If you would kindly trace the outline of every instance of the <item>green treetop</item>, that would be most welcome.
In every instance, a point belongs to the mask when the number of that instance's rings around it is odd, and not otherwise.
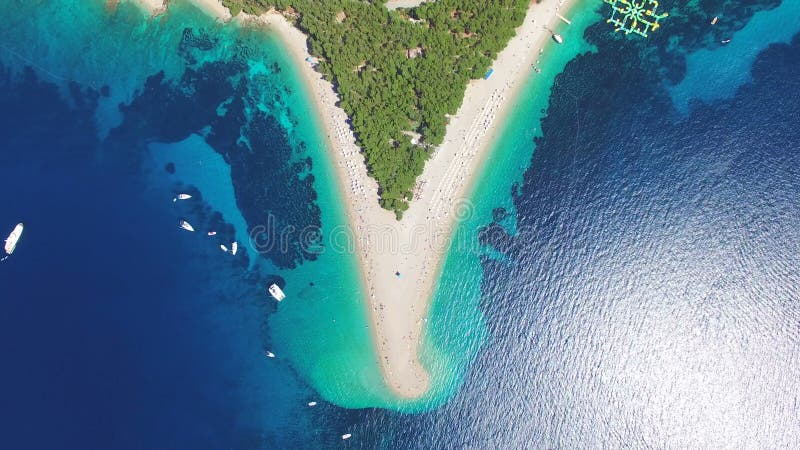
[[[337,0],[222,0],[234,15],[242,11],[252,14],[259,14],[273,8],[291,18],[296,26],[308,35],[310,53],[319,59],[318,70],[335,85],[344,111],[348,114],[359,145],[364,153],[369,174],[379,183],[381,206],[396,212],[399,218],[408,207],[414,185],[433,149],[443,142],[448,115],[454,115],[460,106],[469,80],[482,77],[497,54],[507,43],[524,19],[529,0],[440,0],[427,2],[415,8],[389,11],[381,1]]]

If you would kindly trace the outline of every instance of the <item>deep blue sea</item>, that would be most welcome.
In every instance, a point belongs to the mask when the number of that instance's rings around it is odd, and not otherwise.
[[[227,40],[188,23],[172,42],[189,70],[175,71],[160,50],[139,50],[164,72],[108,64],[115,83],[107,89],[91,38],[64,36],[61,55],[42,44],[19,45],[26,27],[47,26],[35,17],[16,17],[0,35],[0,232],[23,220],[26,232],[15,254],[0,265],[0,448],[19,449],[438,448],[800,448],[800,72],[800,9],[785,2],[698,1],[670,7],[671,18],[647,40],[625,37],[599,22],[585,32],[597,51],[576,57],[556,80],[544,121],[532,117],[523,127],[542,130],[522,182],[509,193],[516,216],[513,234],[500,220],[474,232],[493,250],[484,257],[481,308],[489,333],[454,398],[436,410],[411,415],[380,409],[344,409],[325,402],[312,409],[304,405],[319,396],[292,364],[263,358],[263,348],[272,348],[268,319],[275,311],[264,300],[263,286],[274,267],[289,269],[314,257],[298,251],[263,256],[255,270],[251,253],[227,259],[199,233],[189,234],[177,228],[181,218],[235,240],[238,223],[258,223],[265,208],[296,226],[318,222],[325,212],[307,175],[314,163],[292,136],[293,120],[278,66],[248,67],[246,43],[200,69],[191,62]],[[191,162],[213,166],[215,176],[232,180],[228,189],[212,193],[178,181]],[[231,91],[240,72],[259,75],[240,89],[261,89],[261,105],[236,104],[246,94]],[[161,145],[202,155],[172,167],[151,153]],[[87,61],[61,73],[53,62],[86,54]],[[171,201],[183,189],[195,194],[195,202]],[[751,61],[748,66],[718,64],[718,58]],[[240,151],[243,137],[262,153]],[[118,14],[105,26],[126,28]],[[141,39],[162,39],[164,35],[145,30]],[[281,167],[274,177],[265,176],[264,166]],[[349,442],[338,439],[344,431],[355,434]],[[707,22],[715,15],[722,17],[715,28]]]
[[[184,211],[172,201],[171,185],[154,186],[140,173],[137,138],[120,142],[116,153],[97,142],[92,101],[79,96],[75,105],[66,104],[53,86],[26,75],[24,80],[0,81],[1,167],[0,187],[8,196],[0,215],[3,224],[25,219],[25,233],[17,251],[1,268],[0,344],[4,361],[0,375],[4,401],[2,416],[2,448],[248,448],[304,434],[303,429],[312,428],[302,416],[286,407],[287,400],[308,394],[287,368],[276,365],[255,366],[245,349],[257,350],[263,339],[264,313],[252,284],[243,280],[241,268],[215,257],[218,249],[198,244],[201,239],[176,228],[179,214],[198,216],[198,211]]]

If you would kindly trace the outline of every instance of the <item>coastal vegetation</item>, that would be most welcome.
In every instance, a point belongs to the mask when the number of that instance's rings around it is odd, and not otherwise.
[[[348,115],[358,143],[365,156],[368,172],[378,182],[381,206],[395,212],[399,219],[407,208],[417,179],[435,148],[443,142],[448,116],[456,113],[461,104],[468,81],[484,76],[497,53],[504,48],[524,18],[530,0],[440,0],[426,3],[414,8],[389,11],[381,1],[332,0],[222,0],[235,16],[240,12],[258,14],[274,9],[281,12],[308,36],[310,53],[318,59],[318,69],[336,88],[343,108]]]

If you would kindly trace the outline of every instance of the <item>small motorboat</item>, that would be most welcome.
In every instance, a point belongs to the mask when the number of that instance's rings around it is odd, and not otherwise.
[[[283,292],[280,287],[279,288],[276,284],[272,284],[268,287],[268,291],[275,300],[279,302],[283,300],[285,298],[285,294]]]
[[[309,402],[308,401],[308,405],[309,407],[313,407],[317,405],[317,402],[313,401]]]
[[[265,351],[265,355],[270,358],[275,358],[275,354],[270,351],[266,350],[268,351]]]
[[[10,256],[14,251],[22,234],[24,227],[22,223],[18,223],[6,239],[5,241],[4,250],[6,255],[3,260]]]
[[[237,254],[238,250],[238,244],[237,242],[233,242],[231,245],[231,252],[234,256]]]
[[[227,247],[225,245],[221,244],[220,243],[220,247],[222,251],[227,253],[229,251]]]
[[[556,43],[561,44],[564,42],[563,36],[557,33],[553,33],[552,36],[553,39]]]
[[[711,24],[712,25],[716,25],[718,21],[718,17],[716,16],[712,19]]]
[[[180,223],[180,227],[185,230],[193,232],[194,231],[195,231],[193,227],[187,221],[183,220],[181,220]]]
[[[213,236],[217,234],[217,232],[212,230],[207,233],[208,236]]]
[[[351,435],[353,434],[347,433],[348,434],[343,434],[341,437],[342,440],[346,440],[353,436]]]
[[[724,39],[720,42],[723,44],[727,44],[731,42],[731,39]]]

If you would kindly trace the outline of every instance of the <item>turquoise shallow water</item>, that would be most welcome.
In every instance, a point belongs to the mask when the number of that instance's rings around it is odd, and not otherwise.
[[[598,50],[574,58],[555,81],[544,121],[535,110],[522,114],[500,142],[542,129],[538,138],[516,148],[533,152],[529,167],[512,193],[514,217],[499,215],[481,233],[481,243],[492,249],[481,256],[481,337],[481,344],[457,393],[441,408],[409,418],[387,413],[372,413],[360,433],[368,433],[371,446],[414,448],[793,448],[799,445],[797,398],[800,346],[795,324],[800,316],[798,282],[798,128],[797,77],[800,60],[800,17],[774,17],[773,26],[792,36],[789,44],[768,45],[761,39],[748,44],[762,49],[726,97],[680,111],[669,89],[695,68],[685,63],[697,52],[718,47],[709,22],[722,2],[698,1],[699,11],[672,4],[669,20],[646,41],[614,35],[603,22],[590,27],[585,36]],[[771,2],[728,2],[724,32],[747,27],[754,12],[778,6]],[[717,81],[694,75],[692,93]],[[508,196],[496,204],[508,210]]]
[[[58,294],[31,293],[24,303],[39,306],[26,322],[12,310],[9,315],[20,327],[8,327],[9,343],[21,340],[16,329],[30,329],[43,341],[53,338],[37,317],[48,317],[53,299],[76,306],[68,319],[91,336],[92,342],[64,340],[74,361],[58,392],[66,404],[83,402],[82,414],[71,421],[59,417],[61,411],[32,394],[29,408],[53,410],[53,415],[41,418],[55,431],[32,441],[24,431],[8,442],[42,442],[40,449],[62,444],[67,429],[75,448],[155,448],[165,444],[179,448],[216,448],[298,442],[320,446],[345,432],[349,421],[325,399],[351,407],[387,403],[361,306],[355,268],[349,255],[303,253],[296,234],[307,227],[326,230],[344,219],[312,109],[277,39],[260,32],[220,26],[186,4],[173,1],[167,14],[151,20],[129,3],[107,12],[101,2],[64,1],[41,4],[20,3],[0,33],[3,92],[12,98],[8,112],[27,120],[9,134],[13,142],[4,144],[4,168],[21,173],[19,177],[5,177],[4,189],[52,185],[76,207],[84,232],[102,241],[108,234],[94,229],[122,229],[125,239],[110,235],[105,245],[114,264],[91,253],[71,264],[86,267],[88,273],[73,277],[89,285],[109,286],[104,294],[77,289],[68,283]],[[36,220],[58,222],[50,205],[36,200],[42,193],[24,190],[3,219],[30,221],[30,246],[37,246]],[[247,226],[269,225],[272,217],[281,229],[295,229],[286,252],[275,250],[260,257],[250,242]],[[118,413],[106,433],[87,433],[104,411],[149,411],[163,411],[140,418]],[[264,289],[273,280],[283,284],[290,299],[279,311]],[[194,236],[174,235],[179,217],[188,220],[198,230]],[[34,369],[57,376],[60,362],[45,358]],[[126,345],[106,349],[108,333],[125,335]],[[238,256],[221,253],[218,244],[242,243]],[[16,92],[26,93],[27,115],[17,112]],[[22,393],[40,391],[45,379],[28,382]],[[116,202],[85,195],[87,191],[119,196]],[[172,203],[177,192],[190,192],[194,199]],[[21,352],[40,355],[45,350],[32,343]],[[38,77],[54,90],[27,86]],[[22,273],[38,276],[32,259]],[[40,139],[15,136],[30,128]],[[103,373],[105,381],[98,385],[88,373]],[[50,244],[51,250],[68,257],[72,252]],[[38,175],[26,177],[28,167],[43,167]],[[15,297],[25,292],[23,285],[13,285]],[[137,251],[146,249],[157,259],[144,258]],[[141,347],[141,353],[130,357],[128,347]],[[278,355],[274,360],[263,356],[266,348]],[[93,170],[103,175],[88,178],[81,173]],[[26,356],[18,361],[21,368],[29,367]],[[321,403],[313,410],[305,405],[312,400]],[[15,374],[9,373],[9,383],[20,383]],[[141,190],[140,202],[128,199]],[[58,269],[46,264],[43,274]],[[80,127],[65,118],[74,116]],[[73,145],[73,133],[82,141]]]
[[[292,338],[285,341],[296,356],[294,362],[323,395],[341,405],[351,407],[377,406],[409,412],[423,411],[439,406],[455,393],[463,380],[467,366],[486,337],[479,307],[481,271],[478,256],[489,249],[455,246],[449,251],[432,305],[422,351],[423,363],[431,375],[431,390],[422,398],[413,401],[399,400],[386,390],[374,362],[368,335],[355,334],[353,330],[366,330],[367,324],[353,258],[349,255],[323,253],[319,261],[293,270],[286,277],[302,286],[309,279],[316,280],[313,289],[309,287],[301,294],[309,303],[297,303],[275,315],[271,322]],[[508,190],[530,158],[530,151],[523,148],[535,133],[526,132],[522,137],[516,135],[495,145],[489,162],[495,170],[486,173],[475,185],[489,187],[471,195],[476,207],[458,228],[453,242],[475,242],[479,226],[492,220],[491,209],[507,197]],[[503,128],[511,129],[534,111],[546,109],[552,84],[569,60],[590,48],[581,37],[584,30],[600,16],[590,8],[576,8],[578,12],[573,19],[573,26],[558,29],[570,43],[562,47],[553,47],[542,56],[543,73],[531,77],[522,88],[521,99],[538,99],[511,114]],[[339,198],[332,176],[326,173],[320,194],[320,205],[329,205],[332,226],[345,227],[344,216],[335,205]],[[457,307],[452,307],[454,299],[458,299]],[[319,287],[317,280],[327,283]],[[331,338],[319,339],[320,334]]]
[[[428,407],[441,404],[453,395],[462,383],[469,364],[490,337],[487,332],[481,307],[484,302],[491,302],[494,294],[483,290],[481,260],[487,257],[503,257],[478,241],[481,228],[490,223],[498,209],[503,209],[504,223],[511,231],[515,226],[515,210],[508,198],[513,186],[521,181],[521,175],[528,166],[534,148],[530,142],[542,132],[535,124],[544,116],[550,102],[550,91],[567,63],[578,55],[593,50],[582,37],[585,29],[601,18],[594,4],[582,3],[570,15],[571,25],[560,24],[555,31],[563,35],[566,43],[562,46],[550,45],[541,57],[542,72],[537,74],[532,70],[508,116],[499,126],[498,140],[493,143],[482,173],[478,175],[461,220],[455,231],[432,302],[428,325],[423,342],[423,361],[436,381],[427,400]]]
[[[77,5],[65,0],[37,9],[34,21],[13,20],[2,36],[4,56],[13,71],[30,65],[40,77],[55,84],[67,100],[74,86],[100,93],[94,115],[98,138],[112,142],[97,152],[99,161],[107,157],[102,152],[115,151],[116,138],[137,134],[145,158],[140,165],[151,182],[173,183],[167,198],[185,190],[201,200],[212,217],[190,221],[202,232],[218,228],[221,234],[208,244],[213,248],[236,240],[243,244],[238,260],[246,260],[251,280],[265,284],[277,280],[292,300],[275,309],[265,296],[271,350],[284,358],[326,399],[347,407],[382,406],[410,411],[436,407],[456,391],[467,365],[483,340],[478,303],[481,272],[473,249],[457,256],[444,273],[471,273],[457,287],[445,276],[434,303],[430,332],[425,342],[424,359],[432,371],[434,388],[428,397],[412,402],[397,401],[385,388],[376,364],[354,258],[313,244],[311,252],[300,248],[300,233],[309,227],[325,233],[346,223],[320,126],[292,65],[282,55],[279,42],[265,33],[213,22],[188,4],[174,1],[166,14],[152,19],[128,2],[111,12],[100,2]],[[540,99],[529,108],[546,109],[549,87],[565,63],[585,48],[579,35],[596,16],[589,12],[577,17],[573,26],[561,30],[570,44],[542,57],[545,71],[533,79],[523,95]],[[504,170],[494,172],[497,183],[484,179],[479,185],[492,187],[493,196],[484,196],[474,217],[460,231],[459,238],[474,237],[477,225],[490,219],[491,198],[500,199],[531,153],[497,150],[491,162]],[[274,249],[275,233],[291,229],[289,256]],[[258,148],[277,144],[290,151],[277,153],[283,164],[255,154]],[[271,169],[283,172],[290,184],[267,183],[264,188],[256,185]],[[438,307],[463,296],[462,307],[440,316]],[[470,330],[470,341],[453,341],[450,337],[462,334],[456,330]],[[175,119],[186,109],[207,111]],[[294,183],[305,197],[288,194]],[[166,99],[166,105],[156,112],[151,105]],[[264,237],[256,232],[265,228],[274,235]],[[296,208],[311,199],[311,209]],[[503,143],[498,148],[514,147]]]
[[[279,40],[262,31],[218,24],[184,2],[172,2],[167,13],[152,20],[131,4],[124,3],[115,11],[106,11],[102,2],[74,3],[64,0],[30,12],[8,20],[13,24],[0,33],[4,61],[18,74],[27,65],[46,81],[54,83],[69,102],[73,86],[100,93],[94,115],[98,138],[107,140],[96,156],[101,161],[109,157],[104,152],[131,150],[118,148],[120,136],[135,139],[145,159],[139,165],[150,181],[172,183],[172,192],[163,193],[166,200],[185,190],[201,200],[211,217],[189,220],[201,232],[216,230],[220,234],[208,241],[210,249],[239,240],[242,251],[233,262],[246,261],[248,284],[261,291],[268,313],[261,316],[270,338],[266,345],[327,400],[349,407],[392,405],[392,397],[384,388],[374,354],[353,256],[300,243],[345,224],[343,209],[318,121],[297,72],[281,49]],[[289,299],[278,309],[263,289],[274,280],[282,285]],[[174,205],[183,213],[186,203]]]
[[[301,166],[296,179],[308,181],[313,172],[314,204],[319,220],[305,223],[325,232],[346,223],[318,122],[291,63],[282,59],[278,42],[263,33],[216,24],[185,3],[174,2],[166,15],[151,19],[126,2],[117,11],[108,12],[99,1],[80,7],[64,2],[38,12],[36,22],[9,27],[3,39],[5,51],[14,68],[32,64],[41,76],[58,85],[66,97],[70,80],[101,93],[95,115],[99,138],[105,138],[127,118],[141,116],[144,122],[150,121],[141,93],[152,103],[172,90],[203,99],[202,89],[214,89],[214,83],[204,87],[194,80],[207,66],[234,65],[228,80],[234,91],[206,100],[223,120],[242,98],[243,123],[235,144],[252,150],[264,138],[248,135],[247,130],[257,125],[264,113],[272,116],[285,144],[293,149],[285,163],[303,166],[305,157],[315,161],[312,172]],[[215,220],[231,228],[229,237],[211,245],[239,240],[255,277],[279,278],[288,296],[298,301],[285,303],[269,318],[270,350],[286,358],[324,398],[347,407],[382,406],[410,411],[437,407],[456,391],[469,363],[486,337],[479,308],[481,271],[478,256],[489,249],[468,248],[451,250],[433,306],[422,355],[433,376],[433,388],[427,397],[413,402],[397,401],[384,387],[376,365],[353,255],[324,251],[316,252],[304,263],[278,261],[258,256],[260,235],[251,241],[249,235],[260,227],[269,226],[281,207],[272,207],[252,185],[247,190],[258,194],[245,196],[237,185],[237,166],[221,139],[223,124],[189,119],[187,132],[166,130],[151,138],[145,137],[149,159],[145,166],[153,180],[164,178],[180,189],[198,193],[208,207],[222,215]],[[491,208],[500,203],[531,155],[523,144],[536,135],[533,129],[499,142],[489,162],[496,170],[476,184],[483,188],[475,195],[476,210],[458,229],[457,240],[474,242],[479,226],[491,220]],[[549,88],[568,60],[588,48],[580,37],[584,29],[599,17],[587,8],[574,18],[574,26],[560,28],[569,43],[542,56],[544,72],[533,77],[521,97],[538,99],[508,118],[509,129],[530,111],[547,109]],[[277,187],[278,202],[304,201],[286,196]],[[109,37],[96,45],[92,37],[102,33]],[[285,222],[274,225],[279,229],[300,227]],[[460,298],[459,308],[447,308],[453,298]],[[161,167],[172,165],[175,174],[164,174]],[[14,47],[8,44],[25,41],[32,45]],[[270,60],[281,67],[279,73],[274,72]],[[471,276],[450,279],[455,273]],[[81,24],[72,35],[68,28]],[[246,164],[261,167],[259,162],[251,161]],[[452,337],[467,335],[469,340]]]
[[[99,2],[61,1],[45,3],[16,2],[0,30],[1,189],[17,193],[0,215],[0,224],[27,223],[20,252],[1,267],[4,308],[0,318],[6,364],[0,380],[12,412],[0,420],[7,445],[14,448],[327,448],[341,445],[340,434],[353,431],[352,445],[373,448],[489,448],[670,446],[708,448],[731,442],[796,448],[797,337],[791,326],[797,319],[796,149],[796,89],[798,24],[792,4],[754,14],[737,7],[731,47],[719,48],[706,22],[718,4],[697,1],[704,11],[671,9],[671,19],[646,42],[613,35],[591,7],[571,14],[573,25],[559,29],[568,42],[542,57],[543,74],[532,73],[472,195],[473,207],[459,227],[440,279],[425,339],[425,362],[434,375],[434,390],[419,402],[398,402],[383,388],[369,336],[354,259],[300,239],[301,229],[328,231],[345,222],[341,204],[311,103],[277,40],[263,33],[216,24],[182,2],[173,2],[167,15],[151,20],[127,3],[111,13]],[[753,57],[712,100],[702,88],[718,79],[722,69],[706,58],[747,48]],[[247,240],[251,230],[274,222],[277,230],[292,230],[284,251],[275,251],[258,232],[237,257],[221,253],[217,244]],[[263,290],[270,281],[284,285],[289,299],[278,308]],[[193,236],[176,228],[181,217],[199,229]],[[187,190],[194,200],[172,203],[174,194]],[[681,109],[694,97],[711,104]],[[793,45],[769,45],[774,36]],[[752,28],[780,30],[771,37]]]

